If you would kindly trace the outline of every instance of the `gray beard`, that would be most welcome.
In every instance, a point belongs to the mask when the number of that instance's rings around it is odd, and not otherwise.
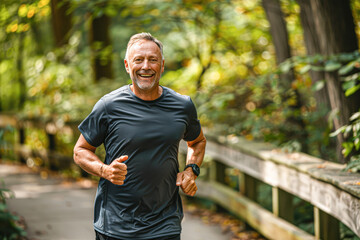
[[[157,80],[153,82],[151,82],[153,83],[149,85],[145,85],[145,87],[142,83],[141,85],[141,82],[136,79],[135,79],[134,83],[142,90],[144,90],[144,91],[152,89],[156,84],[159,84],[159,80]]]

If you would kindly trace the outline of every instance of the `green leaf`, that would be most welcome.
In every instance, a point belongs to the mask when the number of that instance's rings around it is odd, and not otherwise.
[[[342,145],[344,148],[342,152],[345,157],[347,157],[351,152],[354,146],[355,145],[351,142],[344,142]]]
[[[346,96],[348,97],[349,96],[353,94],[360,89],[360,84],[358,85],[357,85],[346,90],[345,95]]]
[[[343,126],[339,128],[334,132],[330,133],[329,137],[330,136],[331,137],[335,137],[336,136],[345,130],[347,126]]]
[[[347,82],[343,82],[342,86],[343,90],[347,90],[355,86],[356,86],[354,81],[345,81]]]
[[[324,67],[320,66],[313,66],[312,64],[311,69],[311,70],[318,71],[323,71],[324,69]]]
[[[360,155],[356,155],[358,156],[353,156],[351,159],[351,160],[348,164],[344,170],[345,171],[358,172],[360,169]]]
[[[350,121],[353,121],[357,119],[358,117],[360,120],[360,112],[358,112],[354,113],[350,118]]]
[[[314,91],[318,91],[324,88],[325,85],[325,81],[323,80],[319,81],[318,81],[312,86],[312,90]]]
[[[356,150],[359,150],[360,148],[360,138],[356,138],[354,141],[354,145]]]
[[[353,70],[354,66],[354,64],[352,63],[350,63],[344,66],[339,69],[339,74],[342,75],[348,74],[349,72]]]
[[[311,64],[310,66],[309,64],[305,66],[300,69],[299,72],[301,74],[303,74],[307,72],[311,69]]]
[[[281,72],[285,73],[289,71],[291,69],[292,65],[290,61],[287,61],[280,65],[280,68]]]
[[[334,71],[338,69],[342,66],[340,63],[332,61],[328,61],[327,63],[326,61],[325,67],[325,71]]]

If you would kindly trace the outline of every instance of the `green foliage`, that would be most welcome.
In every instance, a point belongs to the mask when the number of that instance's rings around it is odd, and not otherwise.
[[[345,240],[360,240],[360,237],[356,236],[356,234],[349,228],[344,224],[341,221],[340,223],[340,239]]]
[[[20,110],[21,84],[20,71],[26,86],[26,103],[21,109],[21,115],[46,119],[56,119],[60,125],[64,122],[83,119],[97,100],[104,94],[128,82],[128,76],[124,70],[123,61],[127,41],[132,34],[142,31],[150,32],[163,41],[165,48],[166,67],[160,83],[184,94],[191,95],[198,108],[199,116],[203,125],[225,134],[243,135],[248,139],[256,139],[268,141],[282,145],[288,151],[301,150],[317,156],[328,156],[333,151],[327,147],[331,141],[328,136],[329,126],[319,126],[319,122],[327,115],[329,110],[317,106],[312,92],[322,89],[326,84],[321,81],[313,85],[307,74],[310,70],[335,71],[347,75],[344,79],[344,87],[348,96],[359,90],[358,76],[348,74],[357,68],[359,56],[355,53],[327,57],[319,56],[303,57],[305,49],[302,39],[301,27],[298,16],[300,10],[295,1],[281,1],[288,27],[291,45],[295,55],[299,55],[283,63],[279,69],[275,68],[274,52],[269,31],[269,25],[261,5],[261,1],[214,1],[210,0],[190,1],[151,1],[136,0],[131,2],[108,0],[87,1],[83,0],[70,0],[74,26],[68,45],[56,50],[51,46],[50,9],[49,0],[26,2],[9,0],[2,5],[0,40],[4,45],[3,59],[0,63],[0,110]],[[114,44],[99,53],[105,62],[109,56],[114,57],[116,75],[120,77],[115,81],[106,81],[96,85],[92,82],[90,62],[90,46],[87,46],[87,27],[89,16],[99,17],[105,14],[112,18],[111,33]],[[291,89],[284,89],[279,83],[278,74],[294,68],[298,74],[291,84]],[[310,133],[308,137],[303,137],[304,130],[288,118],[304,121],[305,131]],[[63,149],[68,149],[65,145],[71,145],[71,140],[65,135],[60,137]],[[304,102],[301,108],[295,108],[299,100],[296,92],[300,92]],[[24,47],[22,58],[18,51],[21,42]],[[22,72],[16,62],[22,60]]]
[[[297,56],[285,62],[280,68],[284,70],[287,70],[291,68],[298,68],[301,73],[303,74],[311,70],[318,71],[337,72],[342,78],[343,83],[342,85],[346,98],[356,93],[360,88],[360,51],[356,51],[351,53],[344,53],[327,57],[318,55],[301,57]],[[349,124],[342,126],[330,134],[330,137],[334,137],[340,134],[342,134],[346,140],[342,145],[343,149],[342,152],[345,158],[351,156],[349,164],[344,170],[355,172],[360,172],[360,163],[359,159],[360,157],[359,153],[360,149],[360,112],[356,112],[349,118]],[[312,87],[316,91],[317,91],[323,88],[325,84],[322,80]],[[330,119],[337,116],[330,116]],[[333,113],[337,115],[337,112]]]
[[[2,159],[5,159],[10,158],[10,159],[14,158],[15,155],[13,147],[14,139],[14,128],[10,126],[7,126],[3,128],[0,128],[0,155]]]
[[[24,229],[15,222],[19,220],[19,218],[18,217],[9,212],[9,211],[6,204],[6,199],[13,196],[10,190],[7,189],[2,186],[0,188],[0,238],[4,240],[12,240],[23,239],[22,237],[26,237],[26,233]]]

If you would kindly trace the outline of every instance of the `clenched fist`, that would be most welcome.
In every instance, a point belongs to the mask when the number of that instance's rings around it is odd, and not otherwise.
[[[109,165],[103,165],[102,173],[102,177],[117,185],[123,185],[126,177],[127,171],[127,165],[124,163],[128,158],[127,154],[116,159]]]
[[[182,172],[178,173],[177,178],[176,185],[181,187],[182,191],[186,194],[190,196],[194,196],[198,188],[197,187],[195,182],[196,176],[192,171],[190,168],[188,168]]]

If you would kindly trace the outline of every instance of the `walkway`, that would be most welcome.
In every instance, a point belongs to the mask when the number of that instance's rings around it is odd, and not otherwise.
[[[28,236],[30,240],[89,240],[94,239],[94,235],[92,226],[93,206],[93,202],[95,191],[90,182],[75,183],[71,182],[67,182],[58,177],[43,177],[24,166],[17,166],[0,164],[0,179],[4,179],[6,187],[11,189],[15,194],[15,198],[6,200],[11,211],[16,213],[20,216],[24,217],[27,225]],[[220,227],[206,225],[197,217],[186,213],[183,223],[183,227],[182,240],[226,240],[232,238],[228,235],[223,235]]]

